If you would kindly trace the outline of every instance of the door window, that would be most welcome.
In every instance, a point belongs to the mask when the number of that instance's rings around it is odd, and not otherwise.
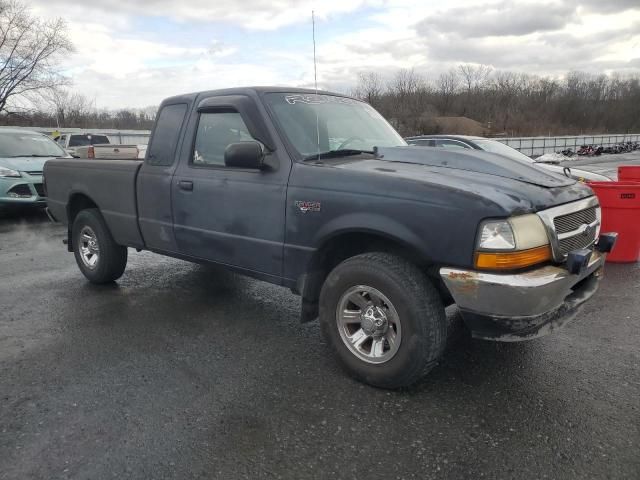
[[[440,147],[449,148],[457,148],[470,149],[471,147],[457,140],[447,139],[438,139],[440,140],[436,140],[436,146]]]
[[[254,140],[238,112],[230,112],[207,112],[200,115],[192,159],[192,164],[200,166],[225,166],[224,156],[226,148],[229,144],[246,141],[250,141]]]
[[[435,146],[435,141],[432,139],[428,140],[411,140],[409,143],[420,146],[426,146],[431,147]]]

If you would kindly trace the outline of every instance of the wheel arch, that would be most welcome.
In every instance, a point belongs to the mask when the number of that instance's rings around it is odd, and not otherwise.
[[[100,209],[96,203],[90,196],[83,192],[73,192],[69,197],[66,208],[67,218],[67,250],[72,253],[73,249],[72,227],[76,217],[83,210],[93,208]]]
[[[348,258],[364,253],[377,251],[394,254],[407,260],[416,265],[428,274],[436,271],[433,260],[426,254],[424,248],[419,248],[406,238],[402,238],[388,231],[363,228],[355,228],[351,229],[343,229],[325,237],[317,250],[313,254],[306,267],[305,273],[298,278],[296,290],[302,295],[301,323],[313,320],[318,316],[318,300],[323,283],[330,272],[340,263]]]

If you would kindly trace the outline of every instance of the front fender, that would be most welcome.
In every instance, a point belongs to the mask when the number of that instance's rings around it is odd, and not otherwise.
[[[422,255],[426,261],[431,261],[429,254],[429,248],[416,232],[404,224],[388,216],[372,212],[354,212],[335,217],[322,226],[315,234],[313,241],[315,248],[320,248],[332,239],[341,235],[352,233],[363,233],[383,237],[389,240],[410,248]]]

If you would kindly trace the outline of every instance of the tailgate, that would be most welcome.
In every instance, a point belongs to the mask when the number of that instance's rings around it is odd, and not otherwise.
[[[95,158],[117,160],[138,159],[138,149],[136,145],[95,145],[94,150]]]

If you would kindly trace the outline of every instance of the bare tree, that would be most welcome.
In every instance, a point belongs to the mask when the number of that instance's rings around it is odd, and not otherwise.
[[[443,115],[447,115],[450,111],[453,98],[458,90],[460,80],[456,70],[452,69],[447,72],[440,75],[437,82],[438,93],[440,97],[439,108]]]
[[[468,92],[477,91],[483,86],[492,71],[492,67],[485,65],[479,65],[475,66],[471,64],[458,65],[458,70],[463,83],[464,83],[465,87]]]
[[[468,109],[472,108],[471,102],[473,96],[477,95],[484,85],[491,73],[492,69],[490,66],[482,65],[475,66],[470,64],[458,65],[459,78],[460,77],[466,91],[464,107],[462,113],[463,116],[467,114]]]
[[[357,85],[355,91],[355,96],[364,100],[376,107],[383,93],[383,83],[380,75],[376,72],[360,72],[358,75]]]
[[[42,93],[42,97],[52,106],[56,119],[57,127],[78,127],[87,128],[92,118],[96,113],[95,99],[91,99],[79,93],[60,88],[51,88]]]
[[[7,111],[8,105],[11,99],[22,97],[44,89],[66,84],[67,80],[58,69],[58,61],[61,55],[72,51],[73,47],[66,33],[66,23],[60,18],[49,21],[42,20],[32,14],[26,5],[17,1],[0,0],[0,111]]]
[[[604,75],[597,75],[581,72],[570,72],[560,77],[546,77],[492,70],[482,82],[473,71],[470,84],[463,69],[457,67],[446,72],[432,83],[410,70],[401,71],[385,86],[377,73],[361,73],[354,94],[370,102],[404,135],[427,133],[440,133],[441,125],[433,119],[440,115],[465,115],[484,124],[490,124],[493,134],[532,135],[571,135],[583,133],[640,133],[640,75],[631,73]],[[0,113],[0,125],[44,126],[65,128],[76,127],[95,129],[109,128],[150,129],[158,107],[148,107],[143,109],[97,110],[94,101],[84,96],[65,89],[58,89],[54,94],[47,90],[46,101],[34,102],[34,107],[19,114]],[[467,133],[462,130],[448,133]]]
[[[423,79],[412,69],[411,70],[405,69],[400,69],[396,74],[392,81],[388,85],[388,89],[400,98],[407,98],[419,90],[423,83]]]

